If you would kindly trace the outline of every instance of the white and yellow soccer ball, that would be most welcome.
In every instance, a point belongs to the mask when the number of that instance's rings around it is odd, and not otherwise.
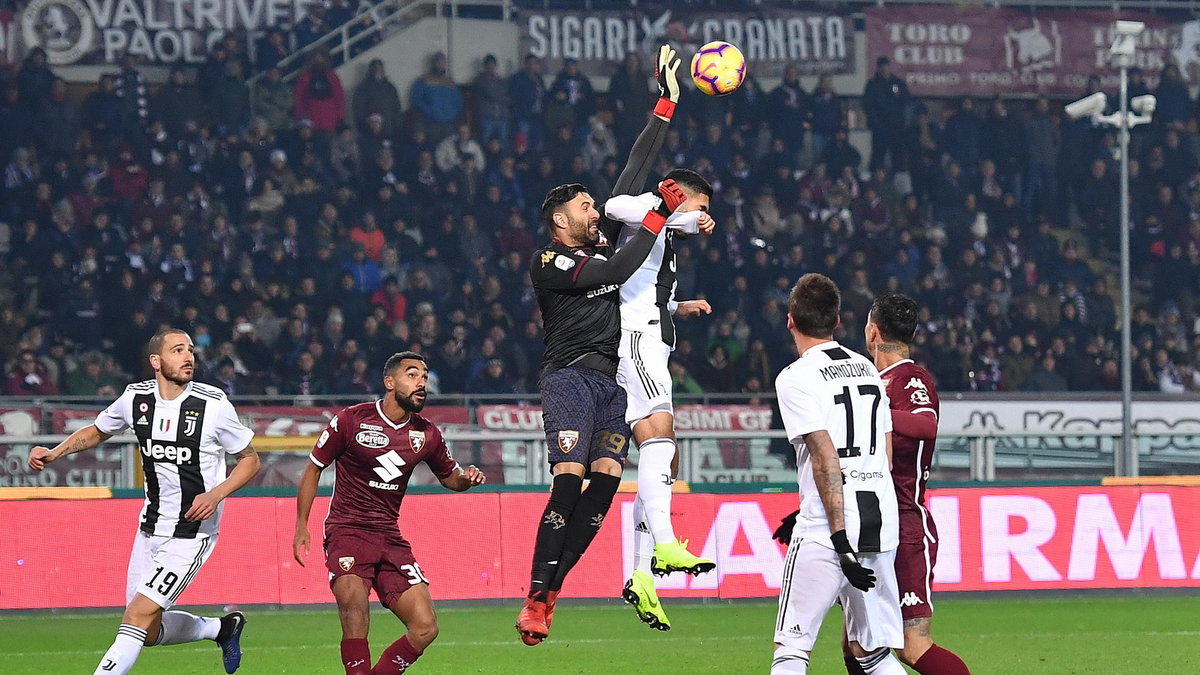
[[[721,41],[713,41],[701,46],[692,59],[691,66],[692,78],[698,90],[707,95],[722,96],[732,93],[743,83],[746,73],[746,61],[740,50],[732,44]]]

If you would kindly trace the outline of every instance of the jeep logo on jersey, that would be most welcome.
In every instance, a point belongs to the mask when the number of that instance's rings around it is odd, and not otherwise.
[[[368,430],[364,430],[356,434],[355,439],[357,443],[365,447],[376,449],[384,448],[388,445],[389,439],[387,435],[380,432]]]
[[[143,455],[155,462],[171,462],[179,465],[195,463],[196,454],[192,448],[157,442],[147,439],[140,448]]]
[[[425,444],[426,439],[424,431],[420,431],[410,430],[409,433],[410,444],[413,452],[418,453],[421,451]]]
[[[576,447],[579,441],[579,432],[576,430],[558,431],[558,444],[561,451],[568,454]]]

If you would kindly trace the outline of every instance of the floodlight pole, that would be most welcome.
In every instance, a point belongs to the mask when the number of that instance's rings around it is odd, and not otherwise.
[[[1132,390],[1131,303],[1130,236],[1129,228],[1130,208],[1129,164],[1128,160],[1130,129],[1128,90],[1128,68],[1132,59],[1126,56],[1116,56],[1120,74],[1120,123],[1118,130],[1120,149],[1120,219],[1119,224],[1120,246],[1120,282],[1122,299],[1120,340],[1121,344],[1121,417],[1122,421],[1121,448],[1122,460],[1119,473],[1134,477],[1139,475],[1138,451],[1133,439]]]

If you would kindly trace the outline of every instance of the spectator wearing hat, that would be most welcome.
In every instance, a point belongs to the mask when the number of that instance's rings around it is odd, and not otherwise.
[[[279,62],[290,56],[291,52],[287,44],[287,35],[281,28],[271,26],[257,42],[256,47],[256,65],[261,70],[266,70],[277,66]]]
[[[512,75],[508,83],[511,101],[520,103],[513,106],[513,111],[517,144],[522,144],[534,151],[539,150],[541,146],[543,123],[543,115],[545,111],[547,92],[542,73],[541,59],[531,53],[525,56],[522,69]]]
[[[105,357],[97,352],[88,352],[83,355],[79,367],[66,375],[66,394],[78,396],[95,396],[110,398],[117,395],[121,386],[120,381],[116,374],[106,369]]]
[[[345,118],[345,94],[340,78],[330,65],[328,53],[318,49],[309,59],[308,65],[297,78],[293,85],[294,117],[299,120],[306,119],[310,120],[322,153],[327,152],[329,138]]]
[[[881,56],[877,59],[875,73],[866,85],[863,96],[863,105],[868,125],[872,135],[870,169],[874,169],[881,166],[899,169],[902,162],[903,131],[905,124],[906,111],[910,98],[907,87],[903,80],[891,73],[889,57]]]
[[[271,66],[266,69],[263,76],[255,86],[253,94],[253,109],[255,114],[266,120],[268,128],[275,133],[284,132],[290,128],[293,120],[294,96],[292,87],[282,81],[282,74],[278,66]]]
[[[580,71],[577,60],[573,58],[566,58],[563,63],[563,67],[556,77],[550,88],[546,116],[546,129],[556,129],[563,124],[571,128],[574,139],[583,139],[587,132],[587,122],[594,110],[595,105],[593,88],[589,78]]]

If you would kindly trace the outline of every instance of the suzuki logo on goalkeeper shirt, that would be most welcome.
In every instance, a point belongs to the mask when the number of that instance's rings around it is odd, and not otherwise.
[[[384,481],[389,483],[400,477],[403,473],[399,468],[407,464],[394,449],[376,458],[380,466],[374,468],[374,472]]]

